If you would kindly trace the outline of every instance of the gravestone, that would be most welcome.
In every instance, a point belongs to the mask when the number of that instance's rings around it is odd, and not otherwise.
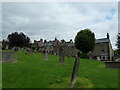
[[[48,55],[47,50],[44,55],[44,60],[48,60]]]
[[[59,63],[62,64],[64,64],[64,57],[65,59],[64,50],[61,46],[60,48],[59,59]]]
[[[120,62],[120,58],[118,58],[114,61]]]
[[[100,57],[97,57],[97,60],[100,60]]]
[[[111,68],[116,69],[120,69],[120,61],[106,61],[104,62],[105,64],[105,68]]]
[[[79,63],[80,61],[78,56],[76,56],[75,59],[73,70],[71,78],[70,87],[71,88],[73,88],[75,83],[76,83],[77,72],[78,72],[79,67]]]
[[[12,51],[4,51],[0,52],[2,55],[1,59],[0,57],[0,62],[5,63],[16,63],[17,59],[16,61],[16,52]]]

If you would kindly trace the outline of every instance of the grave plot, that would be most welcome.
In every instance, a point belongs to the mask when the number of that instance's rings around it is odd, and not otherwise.
[[[16,63],[17,62],[16,53],[15,51],[4,51],[0,52],[1,57],[0,58],[0,62],[5,63]]]

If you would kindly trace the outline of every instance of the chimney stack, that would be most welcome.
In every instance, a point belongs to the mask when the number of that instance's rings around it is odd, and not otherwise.
[[[109,40],[109,33],[107,33],[107,37]]]

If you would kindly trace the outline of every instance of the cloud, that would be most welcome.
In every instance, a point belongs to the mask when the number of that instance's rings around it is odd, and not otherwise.
[[[59,39],[64,39],[68,41],[69,40],[72,38],[74,41],[75,36],[79,30],[87,28],[89,28],[95,32],[96,36],[96,38],[100,38],[105,37],[107,32],[110,33],[113,47],[115,47],[114,44],[118,28],[117,30],[117,3],[109,3],[111,2],[105,3],[93,3],[95,2],[88,3],[86,2],[68,3],[63,2],[59,3],[54,2],[46,3],[42,2],[38,3],[31,3],[27,2],[22,3],[18,2],[20,3],[3,3],[2,11],[3,15],[3,25],[2,23],[3,29],[3,38],[6,38],[8,34],[13,32],[18,31],[18,32],[22,31],[28,35],[32,40],[38,40],[41,38],[49,40],[53,40],[56,36]]]

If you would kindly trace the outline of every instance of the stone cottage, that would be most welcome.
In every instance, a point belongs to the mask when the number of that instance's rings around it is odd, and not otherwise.
[[[114,50],[113,52],[112,46],[110,40],[108,32],[107,34],[107,38],[96,39],[95,43],[95,47],[93,51],[90,53],[90,57],[91,59],[104,60],[113,60],[114,54]]]
[[[62,47],[64,51],[65,56],[71,57],[75,57],[76,56],[78,51],[75,46],[74,42],[73,42],[71,38],[71,40],[67,42],[64,40],[62,40],[60,41],[55,38],[55,40],[51,41],[49,41],[43,42],[42,38],[40,41],[34,41],[33,46],[37,49],[35,50],[40,50],[38,51],[43,52],[45,50],[55,55],[59,55],[60,53],[60,47]],[[89,53],[89,54],[90,59],[101,60],[105,60],[103,61],[108,60],[113,60],[114,55],[114,51],[113,51],[109,36],[108,32],[107,34],[107,37],[106,38],[96,39],[95,43],[95,47],[93,51]]]

